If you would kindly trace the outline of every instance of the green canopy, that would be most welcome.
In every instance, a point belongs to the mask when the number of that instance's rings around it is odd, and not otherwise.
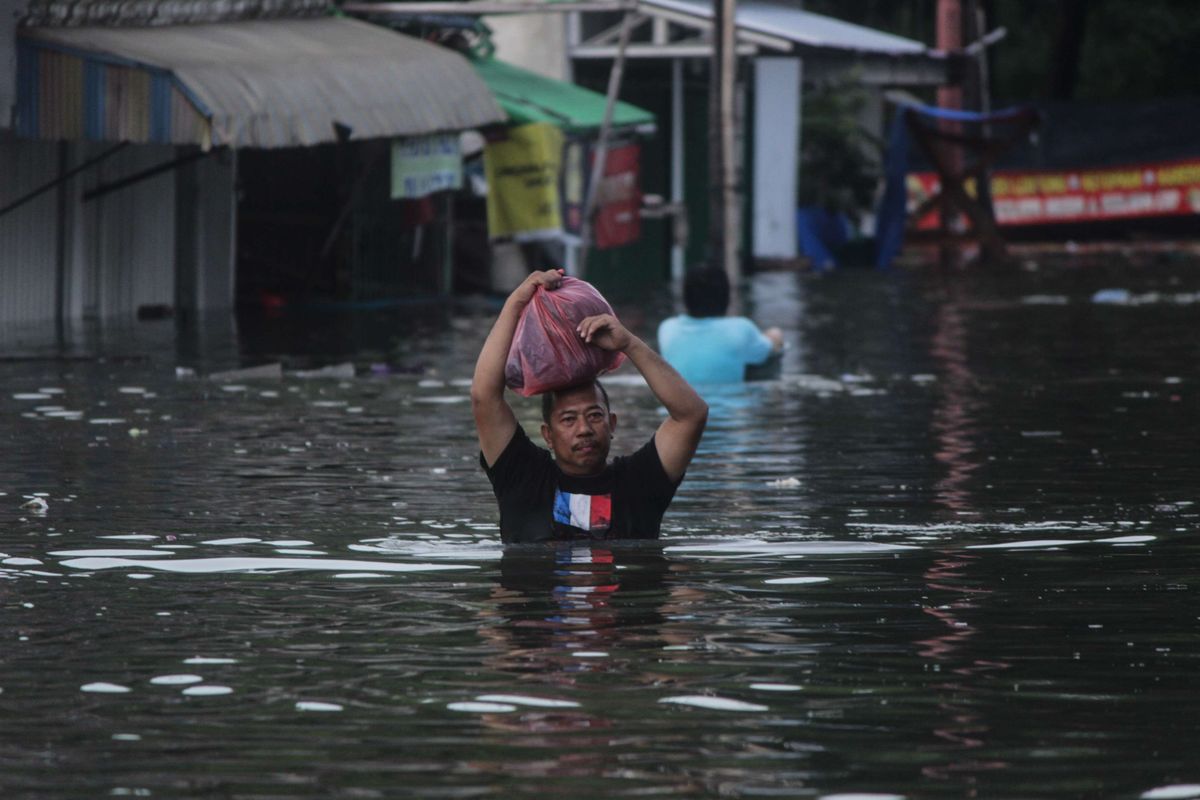
[[[497,102],[515,124],[550,122],[570,134],[601,128],[606,102],[606,96],[574,84],[546,77],[495,59],[485,59],[472,62],[477,72],[491,91]],[[617,101],[613,113],[612,126],[616,128],[654,126],[655,118],[652,113],[627,103]]]

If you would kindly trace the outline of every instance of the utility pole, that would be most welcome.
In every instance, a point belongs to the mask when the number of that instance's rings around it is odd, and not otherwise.
[[[735,98],[736,72],[736,0],[714,0],[713,56],[710,68],[710,135],[709,139],[710,189],[710,252],[714,262],[725,270],[735,294],[741,277],[741,267],[738,255],[740,239],[740,207],[737,182]]]

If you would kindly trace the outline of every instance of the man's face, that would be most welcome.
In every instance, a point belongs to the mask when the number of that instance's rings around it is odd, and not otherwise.
[[[550,422],[542,425],[543,438],[554,454],[559,468],[568,475],[590,475],[598,473],[605,467],[616,422],[616,415],[610,413],[597,386],[593,384],[566,391],[558,395],[550,415]]]

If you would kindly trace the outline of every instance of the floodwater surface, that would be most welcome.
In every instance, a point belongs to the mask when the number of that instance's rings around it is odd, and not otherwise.
[[[655,543],[502,548],[491,491],[478,465],[467,386],[495,305],[349,316],[293,314],[177,333],[171,322],[75,335],[58,351],[28,332],[9,336],[0,365],[0,632],[0,794],[5,798],[456,798],[479,797],[1200,798],[1200,718],[1194,707],[1200,663],[1200,496],[1200,263],[1026,263],[1009,275],[841,272],[818,280],[782,272],[756,275],[746,299],[758,322],[783,326],[789,343],[779,379],[706,392],[712,409],[708,431]],[[628,366],[607,381],[619,424],[614,450],[631,451],[651,435],[663,412]],[[670,298],[617,310],[648,341]],[[279,362],[281,377],[207,378],[213,371]],[[538,407],[521,400],[517,415],[536,438]]]

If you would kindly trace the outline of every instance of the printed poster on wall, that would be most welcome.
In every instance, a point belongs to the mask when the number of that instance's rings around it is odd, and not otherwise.
[[[606,154],[604,175],[596,199],[596,213],[593,219],[593,245],[599,250],[632,243],[640,237],[640,211],[642,200],[640,185],[640,146],[635,143],[612,146]],[[590,176],[595,149],[594,143],[573,139],[565,146],[562,189],[564,229],[569,233],[581,235],[586,190]]]
[[[504,140],[488,143],[484,149],[484,166],[488,189],[487,213],[488,229],[490,238],[536,239],[560,235],[562,228],[558,185],[563,153],[563,134],[557,127],[546,123],[534,123],[508,129]]]
[[[458,134],[440,134],[393,141],[391,155],[391,199],[418,199],[440,191],[460,189],[462,185],[462,161]]]
[[[604,174],[597,196],[597,211],[593,223],[593,236],[596,249],[604,249],[622,246],[635,242],[640,236],[640,210],[642,202],[639,174],[640,148],[639,144],[626,144],[609,150],[605,158]]]

